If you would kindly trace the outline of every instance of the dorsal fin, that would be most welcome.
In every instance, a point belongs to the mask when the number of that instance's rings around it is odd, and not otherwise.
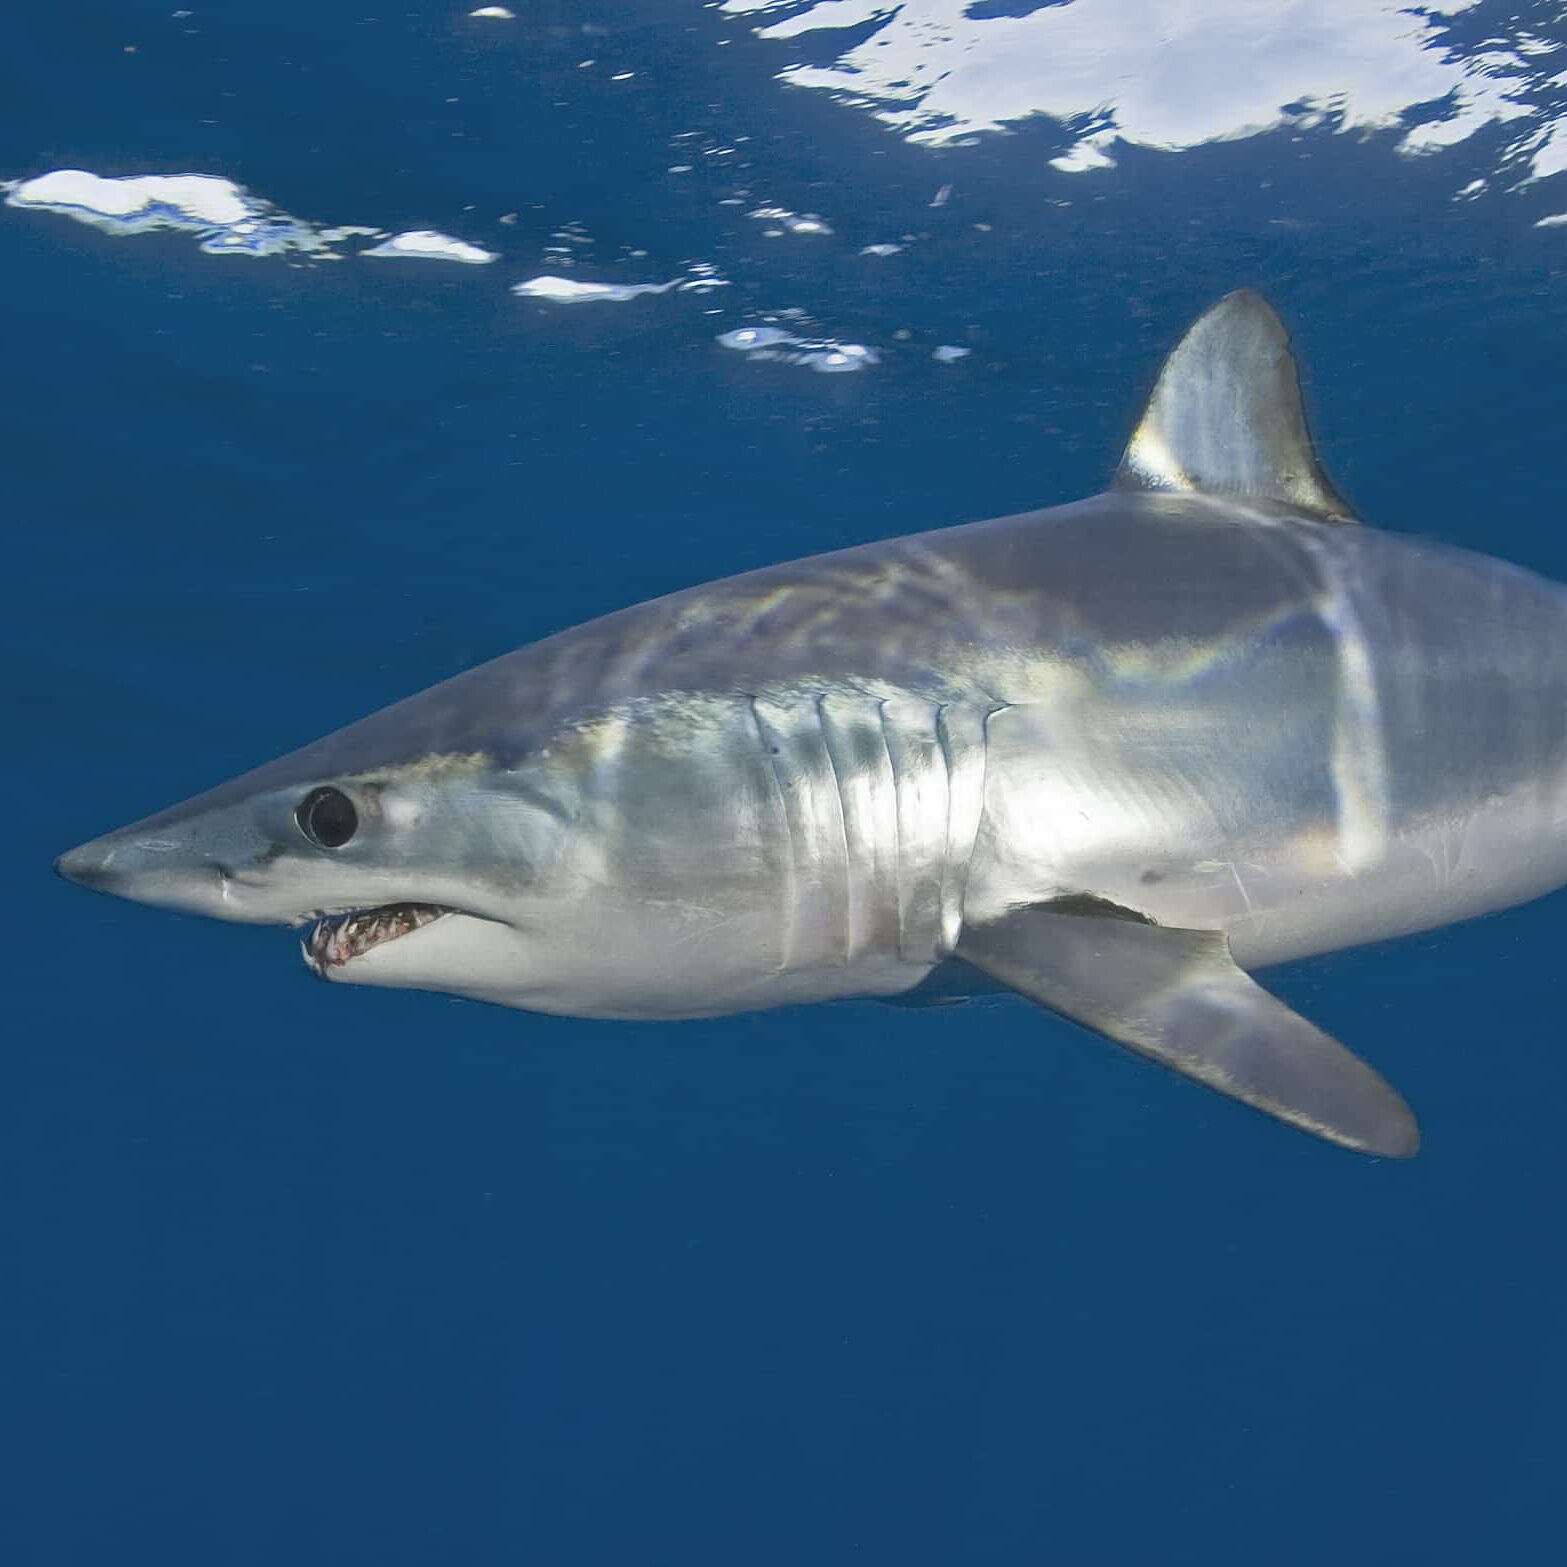
[[[1283,325],[1269,304],[1253,291],[1241,290],[1225,296],[1198,318],[1167,359],[1116,475],[1116,488],[1190,491],[1276,501],[1324,522],[1349,523],[1357,520],[1322,472],[1306,426],[1296,368]]]

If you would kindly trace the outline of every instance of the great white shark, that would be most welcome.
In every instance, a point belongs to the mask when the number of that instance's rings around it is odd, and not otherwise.
[[[326,980],[442,991],[537,1011],[601,1018],[666,1020],[849,997],[921,999],[956,976],[1001,986],[1305,1131],[1376,1155],[1412,1155],[1419,1135],[1407,1104],[1371,1067],[1254,982],[1248,970],[1492,912],[1567,884],[1567,588],[1481,555],[1359,526],[1315,458],[1285,331],[1263,299],[1241,291],[1204,313],[1168,358],[1109,491],[1068,505],[856,547],[741,575],[614,613],[477,667],[171,809],[71,850],[56,865],[71,880],[141,902],[238,921],[310,925],[305,962]]]

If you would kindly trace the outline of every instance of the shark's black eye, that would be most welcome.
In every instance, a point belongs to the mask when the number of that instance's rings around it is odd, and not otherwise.
[[[300,802],[295,813],[297,825],[306,838],[319,847],[327,849],[339,849],[352,838],[358,826],[358,818],[353,802],[341,791],[328,785],[311,790]]]

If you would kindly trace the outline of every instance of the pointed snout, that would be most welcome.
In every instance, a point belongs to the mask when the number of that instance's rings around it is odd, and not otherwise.
[[[67,880],[95,890],[113,891],[115,873],[113,868],[114,850],[107,839],[97,839],[69,850],[56,858],[53,867],[56,874]]]
[[[213,806],[211,794],[125,826],[69,850],[53,862],[57,875],[78,885],[149,906],[244,923],[290,922],[337,899],[333,888],[305,882],[278,842],[265,811],[247,800]],[[291,808],[279,818],[291,820]]]
[[[149,905],[200,913],[220,912],[227,875],[213,857],[192,850],[191,845],[166,835],[131,827],[104,835],[67,851],[55,860],[54,869],[62,878],[85,887]]]
[[[107,834],[69,850],[54,861],[56,874],[79,885],[139,901],[166,901],[156,896],[155,888],[168,888],[171,882],[189,884],[192,880],[215,881],[215,867],[190,864],[179,855],[177,844],[129,829]]]

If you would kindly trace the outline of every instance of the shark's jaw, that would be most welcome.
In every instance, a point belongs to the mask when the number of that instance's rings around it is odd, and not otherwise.
[[[320,978],[336,977],[330,971],[341,969],[390,942],[403,939],[458,912],[451,908],[421,902],[400,902],[319,918],[313,926],[308,938],[301,943],[301,951],[307,967]]]
[[[423,990],[528,1007],[537,985],[536,943],[507,919],[473,913],[457,905],[409,899],[381,904],[310,913],[297,923],[313,922],[300,944],[303,963],[316,978],[333,983]]]

